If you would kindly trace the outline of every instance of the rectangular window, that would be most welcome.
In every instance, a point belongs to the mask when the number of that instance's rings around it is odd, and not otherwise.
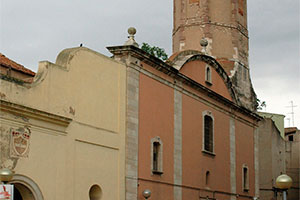
[[[163,153],[162,151],[163,149],[163,145],[161,140],[159,139],[161,138],[156,137],[151,140],[151,145],[152,145],[151,149],[152,153],[151,155],[152,159],[151,164],[152,172],[153,174],[157,174],[159,175],[163,173],[163,161],[162,157]]]
[[[211,117],[206,115],[204,118],[204,150],[211,152],[213,152],[213,121]]]
[[[249,167],[245,166],[243,168],[243,189],[245,192],[249,191],[249,173],[248,168]]]
[[[158,142],[154,142],[153,145],[153,171],[158,171],[158,167],[159,151],[159,144]]]

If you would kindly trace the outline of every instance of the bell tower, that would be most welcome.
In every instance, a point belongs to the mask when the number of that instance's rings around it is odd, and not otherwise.
[[[243,106],[253,110],[255,102],[256,100],[256,96],[253,90],[249,74],[248,51],[249,47],[248,42],[249,39],[247,25],[247,0],[174,0],[173,17],[173,53],[185,50],[197,50],[201,51],[202,48],[200,44],[201,39],[205,38],[208,42],[206,53],[210,56],[214,57],[222,66],[228,75],[230,77]]]

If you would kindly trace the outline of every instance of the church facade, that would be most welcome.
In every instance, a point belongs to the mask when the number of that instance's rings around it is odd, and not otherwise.
[[[255,113],[256,99],[249,75],[246,0],[214,2],[205,0],[174,0],[173,55],[165,62],[140,49],[134,39],[135,29],[129,29],[129,39],[124,45],[108,47],[114,58],[109,58],[84,47],[66,49],[59,54],[55,63],[41,62],[37,74],[25,78],[12,76],[7,73],[1,76],[0,94],[1,100],[1,147],[1,168],[8,168],[16,172],[12,181],[21,197],[28,200],[53,199],[122,199],[131,200],[144,199],[145,191],[151,191],[150,199],[161,200],[215,199],[232,200],[238,199],[247,200],[259,197],[258,122],[261,118]]]
[[[195,50],[187,50],[174,54],[166,63],[146,53],[134,45],[107,47],[114,55],[114,59],[126,63],[127,71],[127,110],[126,159],[126,199],[143,199],[143,191],[148,190],[152,191],[151,198],[156,199],[233,199],[252,199],[259,196],[258,159],[258,145],[257,124],[260,117],[250,110],[238,105],[236,95],[230,79],[220,64],[212,57]]]
[[[247,6],[245,0],[237,1],[174,0],[173,55],[165,62],[147,54],[139,49],[134,41],[125,43],[134,46],[122,46],[108,47],[115,59],[126,64],[127,70],[127,109],[126,160],[126,199],[143,199],[143,192],[150,190],[152,199],[251,199],[259,197],[259,171],[258,148],[258,122],[261,118],[255,113],[256,107],[256,96],[253,90],[249,74],[248,53]]]

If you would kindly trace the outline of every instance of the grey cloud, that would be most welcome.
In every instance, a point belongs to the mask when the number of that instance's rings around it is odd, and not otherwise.
[[[249,20],[250,42],[250,64],[253,83],[255,88],[258,92],[258,95],[262,95],[262,98],[266,98],[275,99],[276,94],[283,94],[288,95],[298,94],[300,90],[300,67],[299,58],[300,54],[299,47],[299,1],[292,0],[282,1],[278,0],[272,1],[257,1],[248,1],[249,9]]]
[[[38,60],[47,60],[54,61],[56,56],[62,49],[79,45],[80,43],[104,54],[109,55],[104,46],[123,44],[127,37],[127,28],[135,25],[138,29],[137,39],[138,43],[147,42],[164,47],[169,53],[171,45],[172,1],[160,1],[140,0],[131,1],[117,0],[104,3],[97,1],[42,1],[34,0],[29,3],[24,1],[12,1],[4,0],[2,3],[1,16],[3,17],[2,24],[5,29],[1,36],[1,44],[0,49],[3,53],[28,67],[36,69]]]

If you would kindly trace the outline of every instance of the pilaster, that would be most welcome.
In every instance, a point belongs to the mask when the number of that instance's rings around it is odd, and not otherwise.
[[[231,192],[232,194],[236,194],[236,147],[235,130],[235,120],[234,118],[230,118],[230,178]],[[231,196],[231,200],[236,200],[236,196]]]
[[[182,183],[182,94],[175,86],[174,93],[174,184],[177,185],[181,185]],[[174,186],[174,200],[182,200],[182,188],[178,186]]]
[[[259,134],[258,136],[259,132],[257,127],[254,132],[254,161],[255,177],[255,197],[259,197]]]
[[[138,132],[139,120],[138,116],[139,106],[139,72],[134,69],[130,67],[127,67],[127,118],[126,122],[127,126],[126,143],[126,194],[126,200],[136,200],[138,196],[138,187],[137,189],[138,183]]]

